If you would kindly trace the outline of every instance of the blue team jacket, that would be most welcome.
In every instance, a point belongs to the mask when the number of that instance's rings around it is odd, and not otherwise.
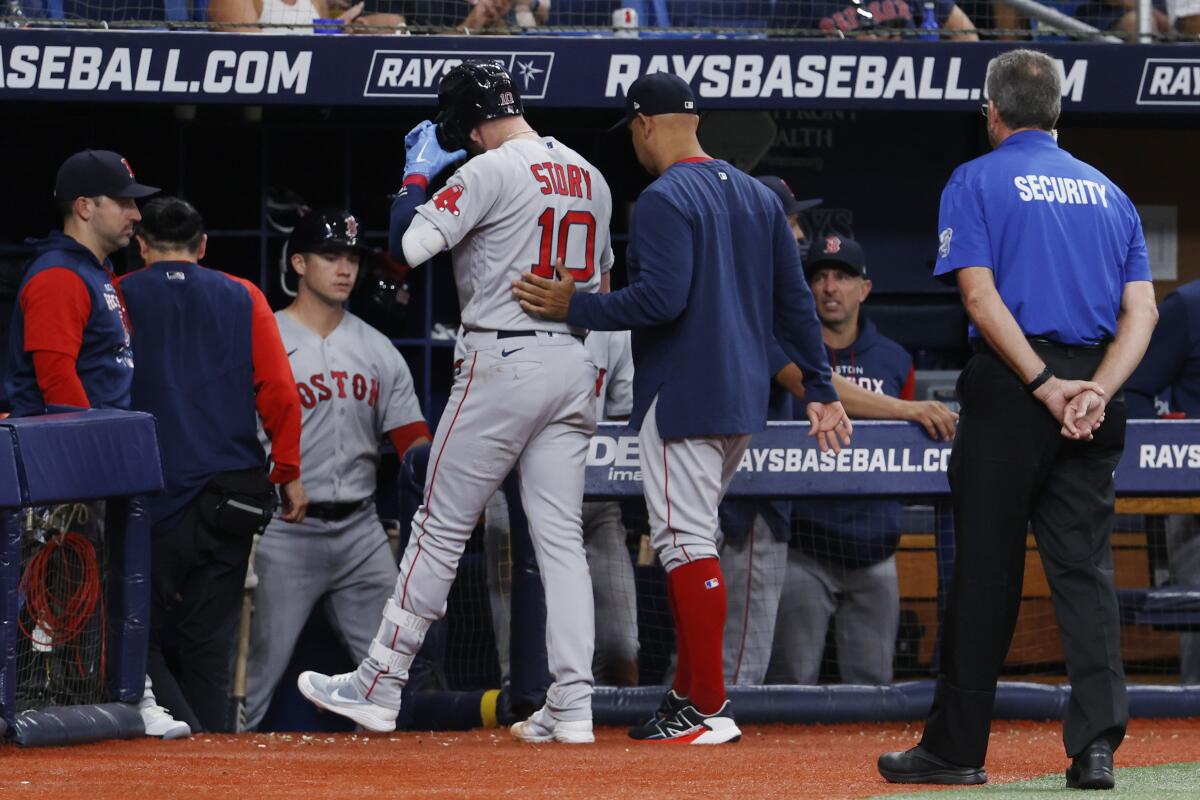
[[[179,514],[216,474],[266,465],[266,457],[258,436],[258,419],[255,402],[252,327],[253,302],[248,290],[223,273],[186,262],[160,262],[124,276],[120,282],[135,332],[135,352],[139,366],[132,385],[132,407],[156,416],[166,484],[165,493],[147,498],[147,512],[155,534],[171,529]]]
[[[1124,386],[1128,412],[1130,418],[1153,418],[1157,415],[1153,399],[1165,390],[1169,390],[1169,405],[1172,411],[1182,411],[1190,418],[1200,418],[1200,280],[1188,283],[1166,297],[1160,307],[1160,316],[1144,358]]]
[[[792,515],[796,545],[810,555],[827,563],[853,569],[870,565],[888,558],[895,552],[901,535],[900,520],[901,503],[896,500],[838,499],[808,499],[794,501]],[[839,374],[871,391],[895,397],[902,397],[913,375],[913,359],[899,344],[880,334],[872,322],[860,316],[859,337],[847,348],[829,351],[830,360]],[[803,413],[797,413],[797,419],[807,419]]]
[[[110,265],[98,262],[92,252],[59,230],[41,240],[29,240],[37,252],[22,281],[18,296],[31,279],[47,269],[66,268],[80,276],[87,290],[90,302],[90,313],[76,360],[76,371],[92,407],[128,409],[134,368],[130,339],[121,316],[119,296],[116,291]],[[45,413],[45,402],[38,386],[31,353],[25,351],[25,319],[19,301],[12,316],[5,387],[16,417]]]
[[[721,160],[685,161],[671,166],[641,194],[634,209],[626,258],[630,285],[609,295],[575,294],[570,306],[567,322],[578,327],[601,330],[631,329],[635,372],[631,426],[638,428],[657,394],[656,422],[662,438],[753,433],[764,429],[767,416],[770,368],[774,334],[803,371],[807,399],[819,402],[836,401],[811,292],[802,273],[798,251],[777,197],[760,182]]]

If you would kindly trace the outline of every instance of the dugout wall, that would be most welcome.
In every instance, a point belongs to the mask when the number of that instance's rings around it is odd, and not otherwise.
[[[755,172],[783,175],[801,196],[826,199],[809,217],[810,232],[851,232],[865,244],[871,269],[881,328],[917,352],[918,366],[955,368],[964,357],[957,297],[927,277],[934,253],[937,196],[954,166],[988,149],[978,111],[987,59],[1008,45],[911,42],[561,39],[550,37],[285,37],[197,33],[0,30],[0,151],[8,155],[8,190],[0,201],[0,244],[44,233],[54,222],[49,195],[55,169],[66,155],[84,147],[115,148],[130,158],[141,180],[190,198],[207,218],[211,237],[207,264],[256,280],[278,308],[286,301],[278,281],[278,258],[285,236],[273,227],[269,188],[288,188],[312,205],[348,205],[365,221],[372,244],[383,244],[390,193],[400,185],[403,134],[433,107],[439,72],[463,57],[499,57],[522,77],[531,121],[542,133],[558,136],[596,163],[613,186],[617,286],[621,286],[627,208],[648,180],[637,169],[625,136],[604,136],[622,101],[623,88],[640,73],[667,68],[690,78],[706,116],[702,133],[707,147]],[[1129,193],[1145,215],[1159,296],[1200,273],[1200,166],[1195,153],[1200,90],[1190,77],[1200,66],[1200,47],[1054,43],[1037,45],[1061,59],[1065,79],[1062,142],[1077,155],[1100,166]],[[411,366],[426,415],[435,421],[448,394],[452,341],[440,334],[457,323],[457,302],[446,263],[410,273],[407,317],[389,332]]]

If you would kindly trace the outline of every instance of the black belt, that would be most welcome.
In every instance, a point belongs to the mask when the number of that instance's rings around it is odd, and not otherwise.
[[[497,339],[503,339],[536,336],[539,331],[529,330],[521,330],[517,331],[511,330],[499,330],[495,332]],[[585,341],[585,336],[572,333],[570,335],[582,343]],[[558,332],[545,332],[548,333],[560,333]]]
[[[1025,337],[1028,343],[1036,349],[1040,348],[1045,349],[1058,350],[1064,352],[1079,351],[1096,352],[1103,351],[1109,344],[1110,340],[1105,340],[1101,342],[1092,344],[1064,344],[1045,337]],[[973,352],[977,354],[994,354],[994,350],[983,338],[969,340]]]
[[[327,521],[339,521],[346,518],[372,500],[371,496],[358,501],[339,503],[310,503],[307,508],[306,517]]]

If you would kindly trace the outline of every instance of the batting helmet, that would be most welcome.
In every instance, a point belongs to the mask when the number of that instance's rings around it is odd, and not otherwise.
[[[303,215],[295,224],[282,250],[279,262],[281,288],[287,296],[295,298],[297,276],[291,266],[291,256],[300,253],[323,252],[346,250],[357,251],[364,260],[373,252],[362,240],[359,221],[346,209],[319,209]]]
[[[309,252],[322,252],[346,250],[356,251],[365,256],[372,252],[360,238],[360,225],[356,218],[346,209],[318,209],[300,218],[289,236],[284,261],[289,262],[293,254]]]
[[[508,116],[517,116],[524,113],[520,94],[510,74],[497,63],[489,61],[468,61],[454,67],[442,78],[439,88],[439,111],[435,119],[440,144],[449,152],[466,148],[471,131],[481,122]]]

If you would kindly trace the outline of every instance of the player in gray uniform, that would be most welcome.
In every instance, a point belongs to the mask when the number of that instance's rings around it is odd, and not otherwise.
[[[360,243],[357,221],[347,210],[316,211],[301,219],[288,240],[285,260],[298,276],[296,301],[275,315],[296,381],[302,408],[301,455],[310,502],[306,520],[298,525],[272,521],[256,546],[254,568],[257,575],[247,670],[246,728],[255,728],[264,716],[310,613],[321,601],[333,627],[354,659],[365,657],[377,627],[376,617],[390,597],[399,571],[373,503],[381,438],[387,434],[399,455],[430,438],[405,361],[389,339],[342,307],[355,284],[360,256],[370,252]]]
[[[514,466],[520,469],[520,489],[548,603],[546,642],[553,682],[545,706],[511,729],[523,741],[593,742],[591,710],[594,609],[580,523],[586,455],[595,425],[594,386],[597,374],[577,329],[528,315],[511,298],[511,285],[532,267],[538,274],[571,273],[579,290],[594,293],[613,258],[609,237],[612,197],[601,173],[583,157],[553,138],[539,136],[524,119],[518,90],[510,75],[492,62],[472,62],[453,67],[441,81],[439,124],[422,123],[406,137],[405,185],[392,208],[391,252],[413,267],[450,248],[462,312],[466,353],[433,440],[423,502],[416,514],[393,597],[386,604],[379,630],[357,671],[332,677],[306,671],[297,681],[302,693],[316,705],[347,717],[374,731],[392,731],[409,669],[431,623],[442,616],[463,549],[487,501]],[[464,155],[457,146],[475,153],[428,202],[422,202],[429,178]]]
[[[595,607],[595,650],[593,669],[598,682],[604,685],[635,686],[638,682],[638,635],[635,579],[619,502],[607,500],[584,502],[583,507],[583,528],[588,564],[591,574]],[[596,385],[596,415],[598,420],[619,421],[628,419],[632,408],[633,360],[630,331],[593,331],[586,340],[586,346],[598,370]]]

